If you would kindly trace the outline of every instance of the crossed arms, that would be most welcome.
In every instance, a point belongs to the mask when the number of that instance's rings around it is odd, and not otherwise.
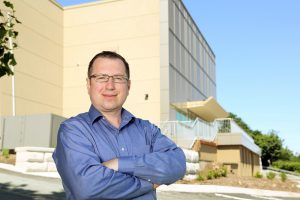
[[[88,134],[84,134],[80,128],[69,124],[63,124],[60,128],[58,138],[58,142],[56,150],[53,156],[65,187],[69,190],[72,195],[81,199],[130,199],[141,196],[152,191],[161,184],[170,184],[183,177],[186,169],[185,162],[185,157],[181,149],[176,146],[172,141],[160,133],[159,129],[153,129],[154,135],[152,142],[152,152],[141,156],[125,156],[116,158],[108,161],[102,162],[99,157],[95,152],[95,145]]]

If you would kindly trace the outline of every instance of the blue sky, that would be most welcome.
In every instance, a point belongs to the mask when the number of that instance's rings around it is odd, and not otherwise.
[[[249,1],[231,0],[208,0],[204,1],[188,0],[183,0],[184,3],[216,55],[217,73],[217,98],[220,103],[226,110],[234,113],[241,117],[252,129],[261,131],[267,133],[272,129],[278,132],[279,137],[284,139],[284,144],[294,151],[300,153],[300,131],[299,127],[300,115],[300,88],[300,58],[300,1],[294,0],[280,1],[282,0],[253,0]]]
[[[253,0],[249,1],[231,0],[182,0],[204,36],[216,55],[217,77],[217,98],[219,103],[229,112],[233,112],[243,119],[253,130],[259,130],[266,133],[274,129],[284,141],[284,145],[289,147],[292,151],[300,153],[300,144],[299,140],[300,128],[300,100],[300,77],[300,1],[296,0],[288,0],[284,1],[280,0]],[[63,5],[77,4],[81,2],[87,2],[92,0],[56,0]]]

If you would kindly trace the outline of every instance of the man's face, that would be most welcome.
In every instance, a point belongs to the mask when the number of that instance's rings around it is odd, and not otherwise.
[[[111,76],[107,82],[96,82],[96,78],[90,78],[92,79],[87,78],[87,88],[90,99],[95,108],[102,113],[106,113],[113,112],[121,110],[122,106],[124,103],[129,93],[130,85],[130,79],[124,83],[114,83]],[[97,58],[93,64],[91,76],[92,75],[106,74],[110,76],[117,75],[121,75],[127,77],[126,75],[125,66],[123,62],[119,59],[103,58]]]

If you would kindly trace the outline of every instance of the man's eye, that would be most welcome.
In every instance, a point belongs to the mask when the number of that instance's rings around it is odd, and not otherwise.
[[[106,80],[108,78],[105,76],[98,76],[96,79],[100,81],[102,80]]]
[[[115,77],[114,76],[114,80],[121,81],[123,80],[123,77],[117,77],[119,76]]]

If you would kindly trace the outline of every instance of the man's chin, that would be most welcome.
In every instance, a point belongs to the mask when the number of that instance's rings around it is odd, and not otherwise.
[[[103,106],[102,109],[103,112],[113,112],[121,110],[122,107],[114,106]]]

